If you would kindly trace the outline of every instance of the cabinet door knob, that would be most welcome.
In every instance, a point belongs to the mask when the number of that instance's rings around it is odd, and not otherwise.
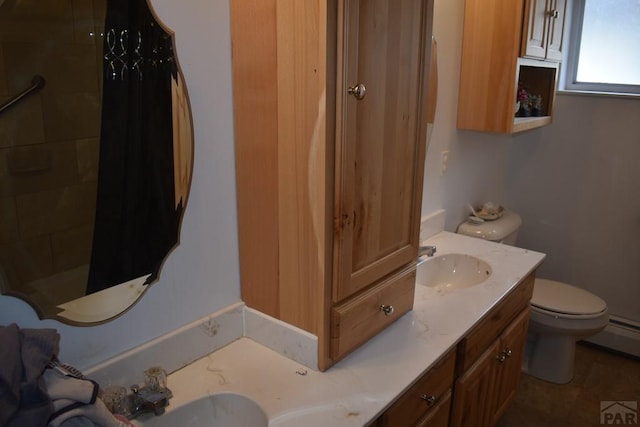
[[[504,363],[507,357],[504,352],[502,352],[495,358],[497,359],[499,363]]]
[[[349,94],[354,96],[357,100],[361,100],[364,99],[366,92],[366,88],[364,84],[360,83],[355,86],[349,87],[347,91],[348,93]]]
[[[557,19],[559,16],[559,11],[554,9],[555,10],[550,10],[548,13],[549,16],[555,19]]]
[[[386,316],[392,315],[394,311],[394,307],[391,305],[386,305],[382,304],[381,306],[380,304],[379,310],[382,311],[385,315]]]
[[[419,397],[426,402],[427,406],[432,407],[437,401],[437,400],[436,396],[432,395],[423,394]]]
[[[512,356],[512,351],[511,349],[507,349],[502,353],[508,358]]]

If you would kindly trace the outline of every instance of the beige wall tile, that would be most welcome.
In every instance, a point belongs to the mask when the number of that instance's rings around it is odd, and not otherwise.
[[[10,94],[8,90],[6,78],[7,78],[6,74],[4,56],[3,50],[2,43],[0,43],[0,101],[4,98],[9,96]]]
[[[85,226],[74,228],[53,234],[51,240],[54,272],[61,272],[87,264],[90,262],[92,246],[93,230],[93,225],[85,225]]]
[[[71,41],[73,37],[73,12],[71,0],[21,0],[12,2],[13,7],[5,7],[0,15],[0,39],[7,41],[15,41],[38,40],[45,37],[49,40],[64,40]]]
[[[44,132],[44,126],[40,94],[35,94],[15,105],[2,113],[2,120],[0,120],[0,148],[42,143],[45,139]]]
[[[94,221],[96,192],[95,185],[87,184],[82,184],[76,186],[30,194],[17,196],[17,210],[21,237],[25,239],[61,231],[84,224],[89,224]]]
[[[0,197],[0,246],[3,246],[9,242],[17,240],[19,237],[16,210],[15,198],[11,197]]]
[[[13,277],[12,282],[16,284],[30,281],[51,275],[53,271],[53,267],[51,249],[49,236],[43,236],[35,238],[18,241],[6,246],[2,246],[0,257],[3,261],[3,268]]]
[[[51,141],[90,138],[98,136],[100,127],[100,114],[101,108],[98,93],[77,93],[59,94],[55,97],[48,97],[43,101],[44,109],[44,122],[46,139]]]
[[[6,153],[5,157],[7,173],[7,178],[2,180],[8,185],[0,185],[0,191],[9,191],[10,193],[0,193],[4,196],[12,195],[16,196],[24,194],[39,192],[52,189],[75,185],[79,183],[75,141],[69,141],[60,143],[50,143],[33,146],[1,150],[0,155]]]
[[[99,138],[89,138],[76,141],[76,152],[78,168],[78,174],[80,182],[95,182],[97,184],[99,161]]]

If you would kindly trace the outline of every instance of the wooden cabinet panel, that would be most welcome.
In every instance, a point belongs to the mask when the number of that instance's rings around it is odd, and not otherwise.
[[[451,402],[452,393],[449,390],[441,399],[438,403],[428,414],[425,418],[417,423],[415,427],[448,427],[450,418]]]
[[[483,427],[488,426],[491,413],[491,401],[494,378],[494,367],[499,350],[500,342],[496,340],[461,377],[457,380],[454,390],[454,400],[452,408],[451,423],[451,427]]]
[[[415,266],[385,280],[379,284],[368,289],[342,304],[333,307],[331,311],[331,356],[334,362],[340,359],[399,318],[413,307],[416,274]],[[383,307],[392,307],[392,312],[385,313]]]
[[[522,56],[558,62],[562,61],[562,52],[564,37],[564,26],[567,3],[567,0],[526,0],[525,9],[524,25],[522,39]]]
[[[530,309],[528,308],[521,312],[513,322],[505,331],[500,340],[500,353],[498,361],[494,391],[495,406],[492,412],[492,420],[491,425],[494,425],[504,413],[516,394],[521,373],[521,361],[523,360],[525,348]]]
[[[531,274],[524,279],[521,283],[506,296],[504,300],[493,309],[469,333],[465,339],[461,342],[462,350],[460,353],[461,357],[461,367],[464,372],[470,367],[493,341],[497,339],[507,326],[511,324],[519,313],[527,307],[532,296],[535,279],[535,275]]]
[[[378,420],[375,425],[379,427],[398,427],[431,426],[435,427],[448,425],[451,400],[451,392],[454,376],[456,357],[456,349],[450,351],[401,396]]]
[[[546,55],[547,37],[549,20],[547,14],[547,0],[527,0],[524,11],[525,15],[524,21],[525,25],[522,36],[523,40],[523,56],[544,59]]]
[[[458,367],[462,373],[456,382],[452,407],[452,426],[466,427],[471,426],[477,427],[492,426],[497,422],[513,399],[517,391],[525,348],[530,308],[529,304],[535,279],[535,272],[525,278],[458,344]]]
[[[567,4],[567,0],[550,0],[552,4],[550,11],[552,15],[549,24],[547,51],[546,59],[560,62],[562,59],[562,52],[564,44],[564,30]]]
[[[337,279],[334,289],[334,301],[339,301],[371,284],[378,279],[416,259],[419,233],[419,220],[426,133],[426,99],[427,83],[431,42],[427,2],[423,0],[395,0],[357,1],[346,2],[343,50],[344,63],[338,69],[345,69],[337,97],[341,104],[342,126],[337,135],[337,151],[340,181],[336,183],[336,197],[338,233],[336,249]],[[349,88],[359,84],[366,86],[366,92],[362,100],[349,94]]]

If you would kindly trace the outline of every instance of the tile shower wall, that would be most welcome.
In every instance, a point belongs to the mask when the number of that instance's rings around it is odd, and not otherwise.
[[[9,282],[24,284],[22,290],[26,293],[37,287],[46,297],[41,304],[54,304],[83,295],[93,229],[97,172],[100,101],[100,89],[102,45],[101,30],[95,24],[104,22],[104,2],[73,0],[41,0],[37,2],[6,1],[0,7],[0,102],[4,102],[30,85],[32,78],[39,73],[47,80],[44,89],[28,97],[4,112],[0,125],[0,258]],[[79,277],[74,286],[68,286],[66,295],[47,292],[57,279],[68,282],[71,277]]]

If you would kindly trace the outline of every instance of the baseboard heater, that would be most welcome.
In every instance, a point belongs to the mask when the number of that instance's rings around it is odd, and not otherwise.
[[[612,315],[611,314],[608,326],[601,332],[585,340],[585,341],[640,358],[640,322]]]

